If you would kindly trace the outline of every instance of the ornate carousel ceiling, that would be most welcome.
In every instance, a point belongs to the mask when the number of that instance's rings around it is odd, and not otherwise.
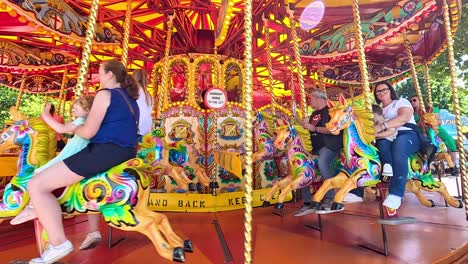
[[[132,5],[129,47],[129,67],[134,69],[143,67],[150,71],[155,63],[163,58],[166,38],[168,15],[174,13],[174,31],[171,44],[171,55],[198,53],[213,53],[217,34],[225,36],[224,41],[216,41],[218,54],[239,59],[243,58],[244,43],[243,34],[244,5],[242,1],[210,0],[187,1],[183,0],[100,0],[99,6],[95,40],[93,45],[90,72],[96,72],[99,61],[121,56],[123,26],[128,1]],[[60,86],[56,76],[64,73],[64,69],[71,80],[76,77],[92,1],[78,0],[6,0],[0,3],[0,82],[8,86],[18,87],[18,75],[43,76],[51,83],[46,87],[29,88],[31,92],[56,92]],[[409,65],[404,46],[404,31],[409,41],[416,64],[429,63],[444,50],[446,41],[443,23],[442,1],[437,0],[361,0],[360,5],[361,22],[370,77],[371,82],[387,79],[395,80],[408,77]],[[351,0],[325,0],[321,1],[305,0],[292,2],[293,14],[301,26],[297,28],[302,63],[304,70],[306,87],[315,86],[319,68],[330,86],[345,87],[359,83],[361,78],[357,60]],[[288,3],[276,0],[254,0],[253,14],[255,85],[257,89],[264,89],[268,84],[268,76],[265,33],[269,34],[273,64],[274,93],[278,96],[290,96],[291,78],[290,61],[293,57],[293,50]],[[456,30],[460,13],[458,0],[449,0],[452,31]],[[263,17],[267,18],[268,32],[266,32]],[[34,87],[34,79],[28,82]],[[225,18],[231,12],[230,19]]]

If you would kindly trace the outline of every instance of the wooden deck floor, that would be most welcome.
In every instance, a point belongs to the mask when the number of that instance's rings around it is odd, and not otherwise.
[[[381,236],[381,226],[377,223],[378,207],[376,201],[367,201],[363,203],[347,205],[344,212],[322,216],[323,227],[322,236],[319,232],[305,226],[305,224],[317,224],[317,215],[295,217],[291,214],[300,207],[301,202],[286,204],[285,214],[282,218],[272,214],[272,208],[255,208],[253,212],[253,263],[373,263],[431,263],[445,256],[468,241],[468,223],[465,218],[464,209],[459,209],[442,207],[426,208],[420,205],[412,194],[407,194],[404,205],[399,215],[417,217],[417,224],[387,227],[390,253],[388,257],[383,256],[359,247],[359,243],[369,243],[380,247],[382,243]],[[182,237],[191,239],[195,247],[195,252],[187,255],[187,263],[203,264],[208,263],[243,263],[244,223],[243,210],[216,213],[167,213],[175,231]],[[124,236],[126,239],[111,249],[103,243],[94,249],[81,252],[78,247],[85,235],[87,228],[86,216],[79,216],[65,221],[66,229],[69,238],[75,246],[75,251],[60,262],[73,264],[98,263],[118,263],[122,264],[151,263],[172,263],[159,256],[148,239],[137,233],[128,233],[118,230],[114,232],[114,239]],[[37,256],[32,223],[27,223],[14,227],[5,222],[0,225],[0,263],[23,263],[16,260],[27,260]],[[228,248],[228,252],[232,257],[231,261],[227,258],[219,239],[214,224],[215,220],[218,223]],[[443,205],[442,201],[437,195],[427,194],[436,204]],[[105,239],[108,232],[107,226],[103,222],[102,227]]]

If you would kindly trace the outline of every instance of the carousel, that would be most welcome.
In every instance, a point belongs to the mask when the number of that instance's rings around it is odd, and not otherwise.
[[[253,1],[221,0],[208,1],[86,0],[19,0],[0,2],[0,92],[17,92],[16,102],[0,110],[11,114],[0,134],[0,259],[6,263],[23,263],[43,252],[48,243],[47,233],[38,219],[16,226],[8,224],[30,201],[26,186],[38,168],[56,155],[56,134],[39,117],[25,114],[26,94],[41,95],[45,103],[55,101],[57,113],[72,120],[72,100],[83,94],[94,95],[99,89],[98,70],[101,61],[119,59],[130,72],[143,68],[150,77],[148,88],[154,101],[152,131],[138,138],[138,152],[136,157],[106,171],[56,192],[64,217],[65,232],[74,245],[80,242],[87,231],[86,214],[102,214],[101,233],[108,241],[88,250],[76,249],[60,263],[167,263],[171,262],[204,263],[362,263],[465,263],[468,259],[468,196],[468,171],[462,131],[459,89],[456,82],[453,41],[461,16],[461,2],[456,0]],[[437,149],[435,161],[431,162],[416,154],[410,157],[405,199],[397,217],[390,217],[381,204],[388,192],[389,182],[381,176],[381,163],[374,144],[373,101],[372,91],[378,81],[396,83],[409,78],[413,80],[414,92],[421,103],[421,118],[428,136]],[[317,158],[312,156],[310,134],[299,121],[313,113],[306,97],[314,89],[325,91],[332,120],[325,127],[330,131],[343,132],[343,157],[330,164],[336,171],[336,177],[325,181],[321,179]],[[432,112],[433,102],[428,67],[446,49],[448,53],[459,159],[453,161],[437,134],[438,125]],[[302,204],[300,188],[312,188],[314,213],[301,217],[292,216]],[[347,204],[342,199],[355,187],[366,187],[364,203]],[[337,189],[331,210],[321,210],[321,199],[329,189]],[[448,179],[444,169],[459,164],[460,176]],[[418,72],[423,72],[426,90],[424,95],[418,81]]]

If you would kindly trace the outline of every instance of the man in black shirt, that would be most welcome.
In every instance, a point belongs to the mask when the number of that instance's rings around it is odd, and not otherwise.
[[[326,123],[330,121],[329,109],[327,105],[327,96],[324,90],[313,90],[309,97],[309,104],[315,110],[308,120],[304,118],[303,127],[310,131],[313,150],[312,154],[319,155],[318,167],[323,180],[331,178],[335,176],[336,172],[334,172],[330,166],[333,162],[341,153],[343,146],[343,132],[341,131],[339,135],[332,135],[325,126]],[[300,216],[313,212],[310,206],[312,200],[312,196],[310,191],[310,187],[301,188],[304,204],[300,210],[293,215]],[[334,195],[334,190],[331,190],[326,193],[322,202],[323,207],[329,209],[333,201]],[[358,192],[363,190],[362,189],[355,193],[362,197],[363,195]]]

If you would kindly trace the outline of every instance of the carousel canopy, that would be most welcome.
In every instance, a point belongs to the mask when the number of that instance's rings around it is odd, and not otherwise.
[[[166,0],[100,0],[90,67],[90,77],[96,72],[99,61],[121,56],[125,15],[128,2],[132,6],[128,57],[130,69],[144,68],[151,72],[152,66],[164,57],[168,17],[174,13],[174,30],[169,54],[213,53],[216,45],[218,54],[242,60],[244,47],[243,31],[244,9],[243,1],[215,0],[176,1]],[[323,74],[325,82],[332,86],[345,87],[360,83],[361,78],[357,58],[352,4],[351,0],[309,0],[288,2],[273,0],[254,1],[253,11],[254,37],[253,48],[255,88],[263,91],[269,84],[267,61],[266,33],[270,40],[274,94],[278,96],[289,96],[295,80],[291,76],[291,62],[294,58],[291,31],[290,8],[297,23],[299,45],[306,87],[315,86],[319,69]],[[8,0],[0,3],[0,82],[9,87],[17,87],[22,74],[27,73],[31,78],[30,92],[56,92],[60,87],[60,76],[66,68],[69,79],[66,86],[73,87],[85,39],[88,20],[92,1],[76,0]],[[416,65],[430,62],[444,50],[446,41],[441,0],[361,0],[359,8],[370,80],[374,82],[387,79],[398,80],[408,76],[409,68],[408,58],[403,45],[405,38],[409,40]],[[452,31],[456,30],[460,13],[458,0],[449,1]],[[43,80],[44,86],[34,85]]]

